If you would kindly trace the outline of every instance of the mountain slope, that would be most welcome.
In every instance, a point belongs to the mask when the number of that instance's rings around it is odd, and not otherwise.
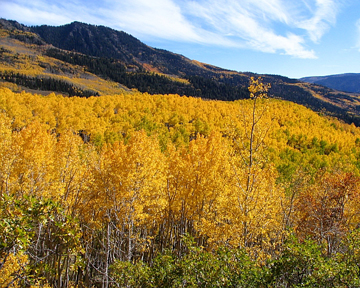
[[[305,77],[300,79],[301,81],[318,84],[321,85],[328,87],[332,89],[348,92],[356,93],[360,93],[360,73],[346,73],[344,74],[337,74],[335,75],[321,76]]]
[[[151,94],[175,94],[230,101],[250,97],[247,88],[250,77],[263,76],[264,82],[272,84],[268,96],[290,101],[307,106],[313,110],[337,117],[349,123],[360,125],[360,99],[358,95],[340,92],[318,85],[304,82],[277,75],[260,75],[253,73],[243,73],[224,69],[189,59],[181,55],[147,46],[137,39],[126,33],[102,26],[98,26],[75,22],[60,27],[46,26],[27,27],[16,22],[0,19],[0,28],[8,34],[0,38],[0,44],[14,38],[31,47],[37,54],[49,57],[53,62],[60,61],[65,64],[95,75],[105,80],[110,80],[131,89],[135,88],[142,92],[147,92]],[[46,71],[52,71],[51,66]],[[54,71],[54,77],[58,77]]]
[[[147,67],[155,72],[178,75],[197,75],[206,73],[207,70],[214,71],[226,71],[209,65],[199,65],[198,62],[192,61],[184,56],[167,51],[150,47],[140,41],[127,33],[102,26],[91,25],[78,22],[56,27],[44,25],[40,26],[32,27],[31,30],[36,33],[48,43],[50,43],[56,47],[66,50],[79,52],[91,56],[119,59],[127,64],[132,64],[140,66],[146,62]]]

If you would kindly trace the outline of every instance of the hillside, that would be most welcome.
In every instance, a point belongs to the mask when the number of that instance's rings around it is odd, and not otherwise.
[[[140,41],[127,33],[102,26],[97,26],[76,22],[67,25],[55,27],[45,25],[32,27],[31,30],[37,34],[48,43],[63,50],[74,51],[87,55],[104,58],[112,58],[120,60],[128,65],[133,64],[140,68],[145,66],[150,71],[179,76],[184,75],[196,75],[200,76],[209,72],[226,71],[210,65],[202,65],[183,56],[163,50],[150,47]]]
[[[299,80],[310,83],[313,83],[325,86],[336,90],[348,92],[353,93],[360,93],[360,74],[358,73],[347,73],[343,74],[338,74],[334,75],[322,76],[304,77]]]
[[[360,126],[359,109],[360,103],[358,95],[332,90],[319,85],[307,83],[277,75],[258,75],[254,73],[244,73],[226,70],[196,61],[174,53],[150,47],[125,32],[118,31],[102,26],[98,26],[75,22],[60,27],[45,26],[27,27],[15,22],[2,19],[0,25],[5,32],[0,40],[0,45],[8,51],[21,55],[21,51],[46,57],[48,63],[31,63],[33,67],[40,65],[51,67],[59,59],[63,66],[68,66],[75,71],[81,67],[87,73],[91,73],[95,78],[117,83],[123,88],[134,89],[152,94],[177,94],[212,99],[231,101],[238,99],[248,98],[249,94],[246,88],[251,76],[262,76],[272,87],[268,94],[272,97],[287,100],[309,107],[313,110],[337,117],[348,123],[354,123]],[[81,85],[74,83],[77,88],[89,91],[83,93],[84,96],[96,93],[103,94],[100,90],[92,88],[89,80],[85,86],[81,80]],[[47,77],[58,77],[57,69],[47,69]],[[32,89],[48,90],[49,87],[36,87],[36,81],[29,81]],[[71,95],[76,93],[66,88],[58,91]],[[76,80],[73,76],[65,80],[71,82]],[[29,46],[20,49],[21,44]],[[17,70],[13,64],[11,71]],[[7,80],[15,77],[10,75]],[[17,49],[11,49],[15,45]],[[14,40],[19,41],[14,44]]]

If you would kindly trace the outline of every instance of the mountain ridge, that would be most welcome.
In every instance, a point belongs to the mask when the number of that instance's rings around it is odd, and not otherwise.
[[[344,73],[342,74],[337,74],[321,76],[311,76],[298,79],[305,82],[312,83],[321,85],[337,90],[352,93],[360,93],[360,73]]]
[[[60,26],[52,26],[44,25],[31,27],[31,31],[36,33],[47,42],[61,49],[78,52],[95,57],[102,57],[118,59],[128,64],[138,64],[147,63],[157,68],[160,73],[169,74],[174,74],[180,77],[183,73],[188,74],[197,74],[204,70],[211,70],[211,66],[218,70],[219,68],[203,63],[199,65],[183,55],[177,54],[166,50],[150,47],[131,35],[123,31],[118,31],[109,27],[86,24],[79,22],[72,22],[72,23]],[[168,62],[173,62],[173,65],[163,65]],[[92,41],[97,39],[101,39],[101,41]],[[205,69],[203,65],[208,65]],[[220,70],[226,71],[224,68]]]

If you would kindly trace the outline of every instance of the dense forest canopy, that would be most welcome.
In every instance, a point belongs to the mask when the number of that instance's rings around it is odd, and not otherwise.
[[[54,94],[43,96],[24,92],[15,93],[5,88],[0,89],[1,133],[0,145],[1,169],[1,247],[3,286],[13,283],[65,287],[70,285],[148,287],[168,286],[240,287],[299,285],[315,283],[356,286],[359,282],[357,276],[359,207],[360,129],[331,118],[325,118],[302,106],[266,97],[267,86],[253,79],[250,99],[233,102],[211,101],[175,95],[151,95],[138,92],[125,92],[121,94],[86,98],[76,97],[69,98]]]

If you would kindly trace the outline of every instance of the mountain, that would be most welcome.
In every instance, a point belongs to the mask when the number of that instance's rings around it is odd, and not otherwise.
[[[306,77],[299,79],[302,81],[310,83],[313,83],[325,86],[336,90],[355,93],[360,93],[360,73],[347,73],[343,74],[335,74],[337,75],[320,76]]]
[[[107,27],[91,25],[78,22],[56,27],[44,25],[33,27],[30,29],[37,34],[48,43],[65,50],[74,51],[91,56],[118,59],[129,65],[144,66],[150,71],[180,76],[187,75],[200,75],[207,74],[207,71],[215,72],[220,71],[227,71],[223,69],[209,65],[201,65],[199,62],[193,61],[181,55],[164,50],[153,48],[146,45],[132,36],[124,32],[115,30]]]
[[[168,51],[149,47],[129,34],[106,27],[75,22],[57,27],[44,25],[40,26],[28,27],[13,21],[0,19],[0,28],[3,32],[0,38],[0,48],[7,52],[1,56],[4,67],[9,67],[10,61],[12,74],[7,74],[6,81],[13,81],[26,87],[26,83],[31,83],[31,89],[48,90],[62,88],[59,92],[80,96],[101,95],[112,89],[96,88],[94,84],[88,81],[85,85],[83,78],[94,79],[99,83],[103,81],[112,81],[124,89],[134,89],[151,94],[177,94],[212,99],[231,101],[250,97],[247,87],[251,77],[262,77],[264,82],[272,84],[268,96],[294,102],[308,107],[316,111],[340,118],[346,122],[360,125],[360,97],[355,94],[336,91],[320,85],[301,81],[277,75],[260,75],[255,73],[231,71],[196,61]],[[25,57],[27,62],[33,59],[32,65],[38,65],[36,77],[51,78],[67,77],[65,82],[54,84],[36,87],[37,83],[45,83],[34,79],[33,75],[29,78],[28,72],[23,69],[21,75],[15,75],[19,66],[16,52],[20,55],[23,50],[30,55],[36,54],[42,56],[42,61],[37,61],[30,57]],[[11,50],[14,55],[3,56]],[[9,72],[9,68],[3,68],[0,70]],[[69,83],[77,88],[66,87]],[[80,78],[73,77],[76,73]],[[14,52],[14,46],[19,47]]]

